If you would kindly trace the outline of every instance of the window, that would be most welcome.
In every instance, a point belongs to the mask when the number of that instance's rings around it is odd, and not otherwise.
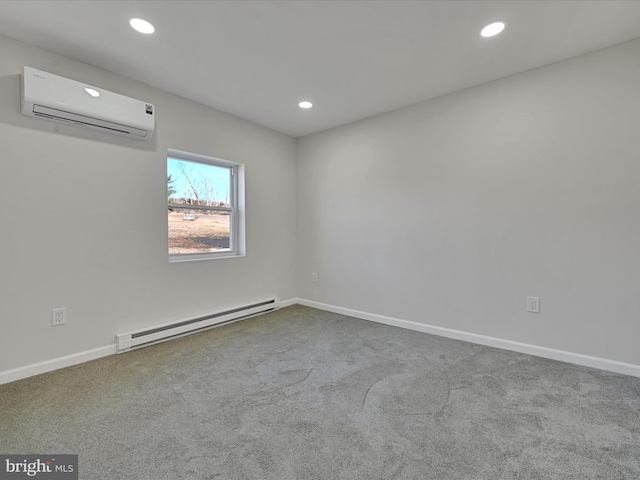
[[[195,260],[244,255],[244,168],[242,164],[169,149],[167,159],[168,238],[168,247],[169,261]]]

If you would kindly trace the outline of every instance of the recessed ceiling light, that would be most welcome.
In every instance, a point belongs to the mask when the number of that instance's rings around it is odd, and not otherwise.
[[[96,97],[100,96],[100,93],[94,89],[90,88],[85,88],[85,91],[90,95],[93,97]]]
[[[486,37],[491,37],[496,35],[502,32],[506,26],[505,22],[499,21],[498,22],[494,22],[487,25],[481,30],[481,36]]]
[[[137,18],[133,18],[129,22],[132,28],[136,30],[141,33],[148,34],[154,33],[155,29],[153,25],[147,21],[142,19]]]
[[[303,101],[299,103],[299,107],[305,109],[311,108],[314,105],[310,102],[306,101]]]

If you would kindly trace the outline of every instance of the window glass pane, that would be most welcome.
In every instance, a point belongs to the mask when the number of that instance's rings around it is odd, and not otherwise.
[[[212,252],[229,251],[230,242],[230,221],[231,215],[227,212],[186,209],[180,208],[171,208],[168,212],[169,254],[208,253]]]
[[[168,149],[167,161],[168,237],[169,262],[245,256],[244,227],[244,166],[237,163],[197,154]]]
[[[230,207],[231,195],[231,167],[217,166],[177,159],[169,157],[167,166],[168,184],[168,199],[170,203],[183,204],[189,204]]]

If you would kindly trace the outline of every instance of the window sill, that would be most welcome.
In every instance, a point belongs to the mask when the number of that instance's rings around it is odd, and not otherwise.
[[[222,253],[207,253],[179,254],[175,254],[169,255],[169,263],[174,263],[194,261],[209,260],[221,259],[226,258],[233,258],[244,257],[246,254],[240,254],[236,252],[226,252]]]

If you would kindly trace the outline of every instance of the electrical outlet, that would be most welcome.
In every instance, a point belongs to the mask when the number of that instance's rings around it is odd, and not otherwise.
[[[312,283],[317,283],[318,281],[318,274],[314,272],[314,273],[311,274],[311,279]]]
[[[66,324],[66,308],[56,308],[52,309],[52,326],[57,326]]]
[[[527,312],[534,313],[539,313],[540,303],[540,299],[537,297],[527,297]]]

